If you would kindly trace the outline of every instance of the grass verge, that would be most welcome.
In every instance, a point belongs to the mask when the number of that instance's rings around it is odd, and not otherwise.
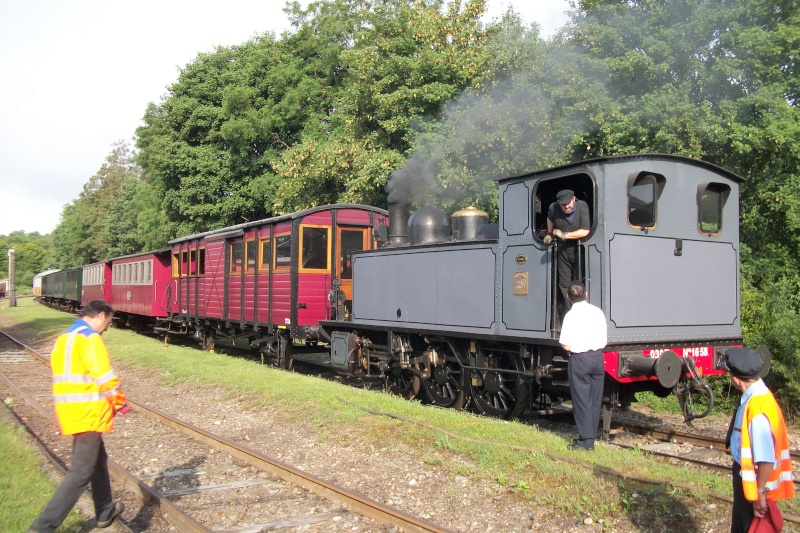
[[[55,490],[55,485],[42,471],[41,459],[26,436],[25,429],[17,424],[15,418],[4,406],[0,406],[0,510],[0,532],[25,532],[44,507]],[[79,531],[85,523],[79,514],[73,510],[58,531]]]

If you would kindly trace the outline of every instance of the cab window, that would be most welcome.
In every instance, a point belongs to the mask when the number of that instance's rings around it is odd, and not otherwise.
[[[533,235],[539,239],[544,239],[547,233],[548,214],[551,206],[557,203],[558,193],[563,190],[572,190],[577,201],[585,202],[589,212],[590,224],[590,229],[595,226],[595,184],[593,178],[588,174],[579,172],[537,182],[531,197],[530,211],[532,218],[532,227]],[[506,220],[500,222],[505,231]],[[508,216],[508,212],[504,216]]]
[[[701,184],[698,188],[698,229],[700,233],[711,235],[720,234],[723,224],[723,208],[727,199],[730,194],[730,187],[724,184],[716,183]]]
[[[653,174],[639,175],[633,182],[628,191],[628,224],[634,227],[654,227],[656,223],[656,189],[657,183],[656,178]]]

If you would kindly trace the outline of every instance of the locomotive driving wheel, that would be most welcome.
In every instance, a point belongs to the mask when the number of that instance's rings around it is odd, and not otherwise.
[[[454,354],[445,360],[443,365],[436,365],[432,369],[430,378],[421,382],[425,399],[430,403],[440,407],[462,409],[466,403],[468,386],[468,382],[464,381],[468,378],[468,373],[463,370]],[[450,350],[457,350],[452,345]]]
[[[405,399],[411,399],[417,396],[420,391],[421,385],[421,380],[419,376],[409,370],[401,368],[399,365],[394,365],[386,372],[385,376],[387,384],[387,388],[391,393],[402,397]]]
[[[496,372],[489,370],[473,371],[471,394],[476,408],[481,414],[508,419],[518,417],[524,407],[525,386],[522,374]],[[522,372],[524,368],[521,358],[511,353],[499,351],[493,353],[486,357],[486,366],[495,369]]]

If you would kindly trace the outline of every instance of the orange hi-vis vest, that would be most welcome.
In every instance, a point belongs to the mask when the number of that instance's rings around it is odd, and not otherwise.
[[[53,388],[55,412],[63,434],[70,435],[89,431],[98,432],[107,432],[112,430],[115,411],[123,406],[126,402],[124,393],[120,387],[120,380],[111,367],[106,349],[99,333],[89,327],[84,321],[78,319],[73,326],[58,338],[51,356],[51,366],[53,373]]]
[[[765,414],[769,420],[775,444],[775,455],[777,463],[770,476],[765,488],[768,489],[767,497],[774,500],[792,498],[795,494],[789,444],[784,417],[773,395],[769,390],[766,393],[751,397],[745,407],[742,426],[741,459],[741,472],[744,495],[748,501],[754,501],[758,499],[756,470],[754,465],[749,432],[750,423],[758,414]]]

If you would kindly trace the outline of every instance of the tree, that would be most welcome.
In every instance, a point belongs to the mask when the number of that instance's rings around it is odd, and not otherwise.
[[[275,167],[282,178],[276,196],[276,208],[284,212],[304,206],[334,201],[359,202],[382,206],[387,201],[384,187],[391,173],[400,168],[414,150],[412,146],[422,124],[439,114],[447,102],[467,88],[484,82],[487,67],[494,61],[493,51],[487,44],[494,30],[483,25],[480,19],[485,11],[485,1],[453,2],[400,0],[363,1],[340,1],[312,3],[305,12],[295,7],[295,21],[298,26],[297,36],[313,36],[330,58],[338,81],[329,115],[305,130],[301,141],[284,152]]]
[[[9,270],[7,250],[13,248],[15,252],[15,284],[19,294],[30,292],[33,277],[51,266],[52,258],[52,239],[49,235],[42,236],[38,232],[28,233],[17,231],[6,236],[0,235],[0,249],[2,253],[0,259],[0,278],[8,278]]]
[[[275,190],[278,180],[272,162],[295,141],[311,116],[318,116],[327,81],[314,78],[289,42],[277,42],[272,34],[266,34],[239,46],[221,47],[211,54],[201,54],[181,71],[178,81],[170,87],[169,97],[160,105],[150,105],[144,119],[145,125],[137,130],[140,162],[151,186],[163,192],[162,211],[171,228],[178,234],[192,233],[266,217],[273,213],[268,194]]]
[[[800,257],[798,165],[800,161],[798,99],[797,52],[800,45],[800,21],[797,2],[711,0],[639,1],[596,0],[579,2],[580,12],[574,18],[568,34],[591,61],[607,72],[608,94],[614,95],[615,106],[590,115],[595,127],[585,133],[575,151],[578,157],[642,151],[658,151],[686,155],[721,165],[748,179],[741,188],[742,322],[747,344],[768,343],[776,360],[771,378],[787,403],[800,406],[800,391],[794,386],[799,376],[797,339],[800,335],[797,319],[800,303],[795,297]]]

